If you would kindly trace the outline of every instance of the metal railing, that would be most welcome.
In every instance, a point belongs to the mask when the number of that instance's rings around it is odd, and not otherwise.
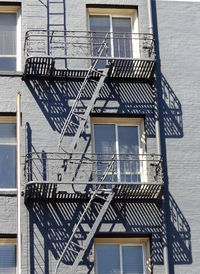
[[[129,154],[116,154],[112,155],[106,154],[81,154],[75,153],[71,154],[59,153],[47,153],[43,152],[41,153],[31,153],[26,155],[24,169],[25,181],[26,183],[33,182],[45,182],[65,184],[97,184],[100,182],[104,182],[107,184],[111,184],[114,182],[118,184],[134,183],[143,184],[154,183],[152,184],[162,183],[162,179],[161,156],[154,154],[141,154],[137,155]],[[112,166],[108,168],[112,160]]]
[[[73,31],[59,31],[37,30],[30,30],[26,32],[24,50],[26,58],[29,57],[53,57],[56,59],[61,59],[65,58],[70,59],[91,59],[97,57],[103,60],[111,58],[116,58],[129,59],[138,58],[148,60],[155,60],[154,38],[151,34],[143,33],[119,33],[107,32]],[[106,48],[102,56],[98,57],[98,49],[106,36]]]

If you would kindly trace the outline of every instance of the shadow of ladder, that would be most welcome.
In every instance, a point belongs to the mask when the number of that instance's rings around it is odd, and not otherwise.
[[[80,218],[78,222],[75,226],[73,230],[72,234],[67,243],[57,263],[55,270],[55,274],[57,274],[57,271],[62,260],[67,251],[69,252],[69,251],[73,253],[75,259],[71,268],[69,272],[70,274],[74,274],[76,270],[76,269],[83,257],[99,225],[109,206],[115,194],[114,190],[107,190],[106,193],[103,191],[99,194],[100,189],[100,185],[91,195],[90,199]],[[84,221],[84,219],[88,213],[89,210],[94,203],[100,206],[100,211],[99,209],[98,215],[82,245],[81,245],[77,242],[78,236],[77,236],[80,228],[82,225]],[[95,199],[99,199],[99,200],[103,201],[103,203],[95,202]]]
[[[97,99],[99,95],[100,91],[104,85],[104,83],[112,68],[112,63],[106,64],[104,68],[100,71],[96,68],[99,61],[99,57],[101,57],[107,45],[106,44],[107,34],[99,48],[98,53],[98,57],[93,60],[91,65],[87,72],[87,73],[78,92],[74,103],[71,108],[66,120],[65,121],[63,126],[59,137],[58,148],[66,152],[71,153],[73,152],[77,144],[81,134],[84,130],[87,121]],[[96,83],[96,87],[94,89],[91,97],[84,112],[80,114],[79,111],[79,105],[81,104],[83,95],[91,81]],[[72,141],[69,146],[68,151],[65,150],[62,146],[62,142],[65,135],[68,130],[73,127],[75,134]],[[98,80],[91,79],[94,72],[96,74],[100,77]]]

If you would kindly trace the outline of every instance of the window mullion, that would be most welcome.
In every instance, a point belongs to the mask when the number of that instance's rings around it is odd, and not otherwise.
[[[118,126],[119,125],[115,124],[115,128],[116,142],[116,151],[117,157],[116,155],[117,163],[117,181],[120,182],[120,159],[119,150],[119,146],[118,131]]]
[[[122,254],[122,245],[121,244],[119,245],[120,251],[120,274],[123,274],[123,267]]]
[[[113,26],[112,19],[112,15],[110,15],[110,38],[111,52],[111,56],[114,57],[114,48],[113,33]]]

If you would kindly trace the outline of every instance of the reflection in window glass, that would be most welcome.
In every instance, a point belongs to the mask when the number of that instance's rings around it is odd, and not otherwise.
[[[16,186],[16,125],[13,123],[7,123],[9,124],[4,123],[0,123],[0,188],[15,188]]]

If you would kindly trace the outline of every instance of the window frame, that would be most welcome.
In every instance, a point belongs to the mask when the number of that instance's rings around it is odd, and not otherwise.
[[[0,115],[0,124],[14,124],[16,125],[15,138],[16,141],[15,142],[16,155],[15,160],[15,187],[9,188],[1,188],[0,186],[0,192],[14,192],[14,194],[17,190],[17,131],[16,133],[17,129],[17,125],[16,116],[12,115],[14,116],[8,116]]]
[[[145,131],[144,120],[143,118],[121,117],[91,117],[91,133],[92,139],[91,143],[92,147],[92,153],[95,153],[95,145],[94,126],[97,124],[103,125],[106,124],[115,125],[115,131],[116,141],[115,145],[116,149],[116,154],[119,155],[119,153],[118,136],[116,136],[117,132],[116,131],[116,127],[121,126],[136,126],[138,127],[138,131],[139,151],[139,159],[142,163],[140,167],[141,182],[137,182],[142,184],[142,182],[148,182],[147,173],[147,167],[145,159],[146,149],[146,136]],[[117,169],[118,171],[117,177],[120,182],[120,170],[119,161]]]
[[[15,273],[17,273],[17,238],[16,236],[14,237],[11,236],[11,237],[0,236],[0,245],[14,245],[15,247]]]
[[[21,70],[21,6],[19,5],[2,5],[0,2],[0,13],[10,14],[15,12],[17,20],[16,25],[16,55],[0,55],[0,57],[4,57],[4,56],[9,58],[10,57],[16,57],[16,69],[10,72],[12,72],[16,71],[16,72]],[[7,71],[5,70],[0,70],[0,72],[3,71]]]
[[[131,20],[131,25],[132,33],[139,33],[138,17],[138,13],[137,9],[131,8],[124,9],[114,8],[87,8],[88,20],[88,29],[90,32],[90,16],[109,16],[110,27],[111,37],[111,57],[114,57],[114,49],[113,30],[113,25],[112,18],[130,18]],[[139,43],[137,40],[133,43],[134,38],[132,41],[132,47],[133,51],[132,56],[134,58],[139,58],[140,56],[139,47]]]
[[[114,237],[108,237],[104,238],[100,237],[101,238],[98,237],[94,238],[94,256],[95,274],[98,274],[97,263],[98,265],[97,250],[97,245],[104,245],[108,244],[112,245],[119,245],[120,265],[120,273],[123,274],[122,269],[122,247],[125,246],[142,246],[143,262],[143,274],[151,274],[151,270],[150,251],[150,239],[147,237],[128,237],[124,238]]]

